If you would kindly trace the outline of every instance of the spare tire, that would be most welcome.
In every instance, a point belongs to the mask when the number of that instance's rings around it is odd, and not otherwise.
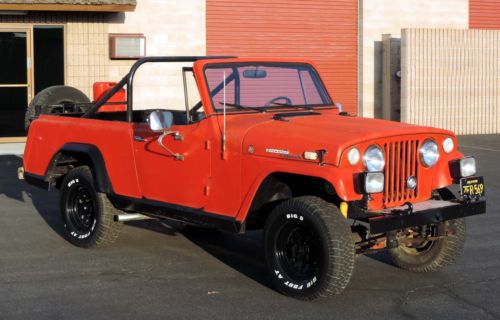
[[[27,108],[25,116],[25,130],[28,131],[30,124],[32,120],[36,115],[35,106],[40,105],[51,105],[67,103],[71,103],[75,104],[82,103],[91,103],[90,99],[82,92],[74,87],[66,86],[53,86],[45,89],[41,91],[36,95]]]

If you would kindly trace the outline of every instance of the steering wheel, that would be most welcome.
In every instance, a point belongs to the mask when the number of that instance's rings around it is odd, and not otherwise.
[[[285,96],[279,96],[277,97],[272,99],[267,102],[265,106],[272,106],[274,104],[278,104],[276,103],[280,100],[283,100],[283,103],[281,104],[292,105],[292,100],[289,98]]]

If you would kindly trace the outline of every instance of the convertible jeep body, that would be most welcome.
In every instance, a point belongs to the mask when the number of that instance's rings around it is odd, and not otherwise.
[[[27,182],[48,189],[60,189],[60,211],[69,242],[81,247],[93,247],[114,242],[124,221],[149,218],[170,218],[201,226],[240,233],[253,229],[264,229],[264,248],[269,271],[277,290],[287,295],[302,299],[313,299],[341,292],[347,285],[352,274],[356,255],[385,250],[398,267],[417,272],[436,271],[453,262],[462,250],[465,239],[465,217],[486,212],[483,178],[476,176],[476,163],[473,157],[465,157],[459,152],[455,135],[449,131],[394,122],[354,117],[342,111],[340,104],[333,101],[313,63],[309,61],[284,59],[248,59],[225,57],[152,57],[139,60],[118,84],[97,84],[93,103],[76,89],[65,87],[48,88],[36,97],[27,112],[28,138],[20,174]],[[155,105],[147,109],[135,107],[133,99],[134,75],[144,63],[185,62],[193,65],[180,68],[179,75],[184,78],[186,105],[180,109]],[[187,77],[194,77],[200,98],[198,103],[189,105]],[[455,184],[458,192],[447,189]]]

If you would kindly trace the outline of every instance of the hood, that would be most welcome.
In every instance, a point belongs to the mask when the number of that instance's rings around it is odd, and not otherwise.
[[[333,164],[338,164],[343,150],[349,147],[360,143],[384,138],[404,135],[425,134],[433,135],[438,134],[454,135],[451,131],[390,121],[340,115],[335,111],[317,111],[315,115],[301,115],[297,112],[289,113],[294,115],[289,117],[284,116],[281,120],[273,120],[273,114],[260,115],[253,120],[251,126],[247,125],[247,129],[243,139],[243,152],[247,153],[248,147],[252,146],[255,155],[270,156],[282,156],[286,151],[291,158],[300,156],[306,151],[315,151],[323,149],[328,151],[327,162]],[[248,124],[250,119],[241,119],[241,128]]]

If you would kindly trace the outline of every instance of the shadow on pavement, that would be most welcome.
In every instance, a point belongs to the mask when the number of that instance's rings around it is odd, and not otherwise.
[[[240,235],[230,234],[225,232],[207,229],[202,229],[194,227],[189,227],[182,232],[185,237],[225,264],[252,279],[262,285],[272,288],[271,280],[268,275],[264,254],[264,249],[262,245],[262,231],[249,231],[244,235]]]
[[[250,232],[244,236],[231,234],[218,231],[190,226],[174,221],[164,221],[147,220],[130,222],[126,224],[133,227],[141,228],[171,236],[181,234],[211,255],[230,267],[267,287],[271,287],[270,279],[268,278],[264,258],[260,232]],[[32,203],[37,212],[50,228],[63,238],[65,238],[63,226],[60,219],[59,210],[59,192],[55,191],[49,192],[29,185],[24,181],[18,180],[17,169],[23,165],[21,157],[13,155],[0,155],[0,195],[25,203]]]
[[[0,195],[4,195],[9,198],[22,202],[31,202],[42,219],[59,235],[64,238],[64,230],[59,218],[58,202],[58,192],[49,192],[29,185],[24,181],[18,179],[17,173],[17,169],[23,165],[22,159],[20,156],[12,155],[0,155]]]
[[[389,256],[389,253],[386,251],[381,251],[376,253],[370,254],[365,254],[366,257],[370,258],[379,262],[381,262],[394,267],[395,268],[397,268],[395,264],[394,264]]]
[[[250,231],[243,235],[238,235],[212,229],[208,229],[184,224],[180,222],[168,220],[161,221],[147,220],[143,221],[128,222],[127,225],[135,227],[142,228],[168,235],[173,235],[180,233],[190,241],[195,244],[209,254],[233,269],[266,287],[272,288],[272,284],[267,272],[262,244],[262,231]]]

